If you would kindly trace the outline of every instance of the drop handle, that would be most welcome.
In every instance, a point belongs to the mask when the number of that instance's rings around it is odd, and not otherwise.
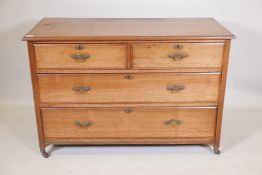
[[[173,59],[173,61],[181,61],[188,56],[186,53],[176,53],[172,54],[169,54],[168,57]]]
[[[92,124],[93,126],[93,122],[91,121],[78,121],[78,120],[74,122],[76,126],[78,126],[82,128],[87,128],[91,126]]]
[[[86,93],[92,89],[90,86],[74,86],[72,89],[73,91],[81,93]]]
[[[183,85],[173,85],[171,86],[167,86],[166,89],[171,92],[173,93],[177,93],[184,90],[186,87]]]
[[[180,125],[184,123],[183,121],[175,119],[171,119],[164,122],[166,125]]]
[[[90,54],[84,53],[75,53],[71,55],[71,58],[75,60],[77,62],[83,62],[90,58],[92,56]]]

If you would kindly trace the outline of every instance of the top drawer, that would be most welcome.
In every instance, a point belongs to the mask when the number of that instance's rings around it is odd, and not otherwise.
[[[133,51],[133,68],[138,69],[173,69],[173,68],[177,70],[197,72],[198,71],[221,71],[222,60],[223,52],[223,47],[224,43],[136,43],[132,45]]]
[[[35,50],[36,68],[44,68],[65,69],[125,69],[126,65],[127,55],[127,44],[35,44],[34,46]]]

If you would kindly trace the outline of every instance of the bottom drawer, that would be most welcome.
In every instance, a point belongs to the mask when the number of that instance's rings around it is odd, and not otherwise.
[[[99,138],[110,138],[114,139],[121,138],[182,138],[205,137],[213,137],[215,130],[216,108],[188,108],[166,107],[157,108],[153,107],[137,107],[133,108],[101,108],[69,109],[42,109],[42,116],[44,135],[45,138],[64,138],[71,139],[88,138],[92,139]]]

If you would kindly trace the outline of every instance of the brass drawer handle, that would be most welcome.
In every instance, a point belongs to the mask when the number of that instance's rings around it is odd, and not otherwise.
[[[92,124],[93,126],[93,122],[91,121],[77,121],[79,120],[75,121],[75,125],[83,128],[87,128],[91,126]]]
[[[181,91],[185,89],[186,87],[183,85],[173,85],[171,86],[167,86],[166,89],[173,93],[176,93]]]
[[[169,54],[168,57],[173,59],[175,61],[180,61],[187,57],[188,55],[185,53],[175,53],[173,54]]]
[[[83,53],[74,53],[76,54],[72,54],[71,57],[73,59],[78,62],[83,62],[90,58],[91,56],[91,55]]]
[[[165,124],[168,125],[180,125],[184,123],[183,121],[175,119],[172,119],[165,121]]]
[[[130,74],[126,74],[128,75],[125,75],[125,79],[132,80],[130,79],[134,79],[134,76]]]
[[[173,48],[176,49],[182,49],[183,47],[183,45],[177,44],[178,45],[174,45]]]
[[[75,86],[71,89],[77,92],[84,93],[86,93],[92,89],[90,86]]]

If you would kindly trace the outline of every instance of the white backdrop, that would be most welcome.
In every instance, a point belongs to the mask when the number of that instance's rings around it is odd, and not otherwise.
[[[21,41],[22,36],[29,30],[43,17],[71,17],[114,18],[161,18],[188,17],[214,17],[238,37],[232,43],[231,56],[230,60],[226,101],[228,105],[262,105],[262,24],[261,20],[262,14],[262,1],[260,0],[197,0],[113,0],[44,0],[40,1],[34,0],[0,0],[0,104],[32,104],[32,95],[26,43]]]

